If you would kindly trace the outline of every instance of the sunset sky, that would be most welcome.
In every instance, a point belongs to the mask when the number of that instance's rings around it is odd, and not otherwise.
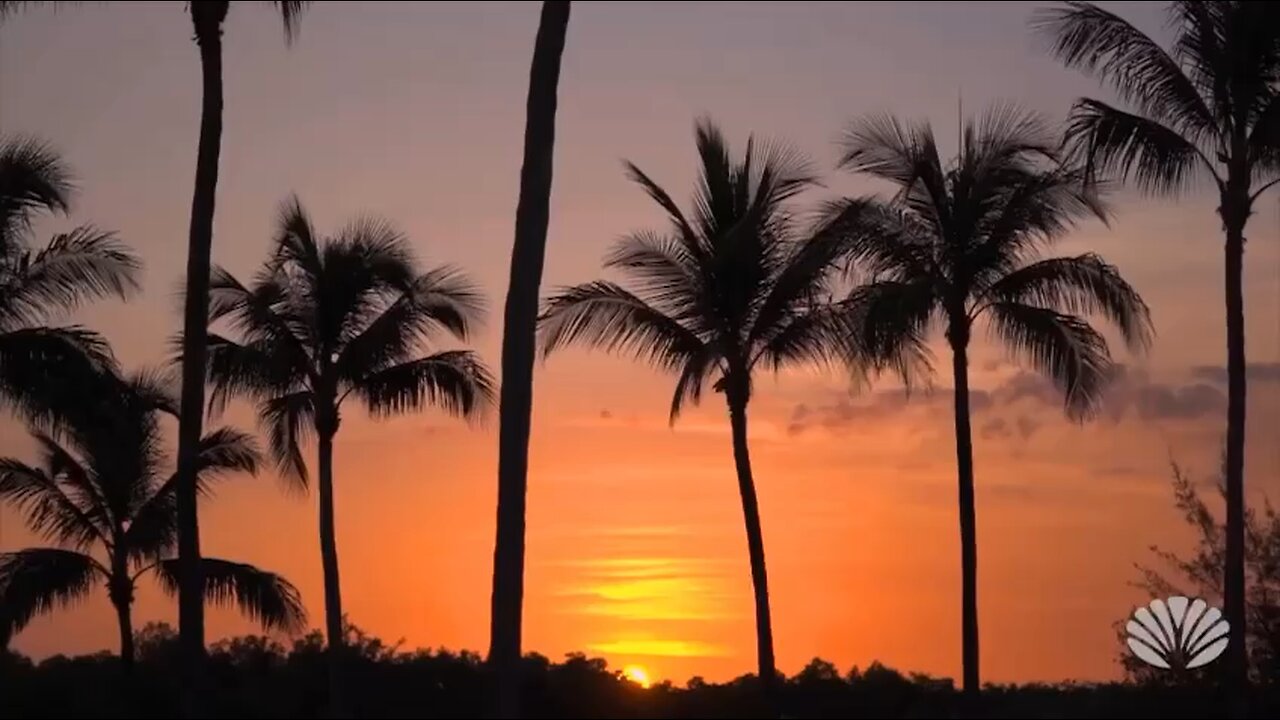
[[[693,119],[710,114],[741,148],[749,132],[794,143],[826,172],[826,188],[804,201],[879,188],[835,173],[836,140],[847,121],[873,111],[932,120],[947,152],[954,148],[958,98],[967,113],[999,100],[1016,100],[1057,120],[1079,95],[1106,95],[1093,80],[1058,66],[1027,27],[1034,3],[590,3],[574,3],[562,75],[545,288],[594,279],[609,242],[625,231],[661,225],[661,212],[623,176],[621,159],[632,159],[682,200],[693,190]],[[972,359],[983,675],[997,681],[1117,678],[1115,622],[1145,598],[1129,584],[1152,543],[1184,550],[1191,540],[1170,500],[1170,459],[1205,481],[1213,479],[1225,414],[1222,236],[1212,195],[1203,188],[1176,202],[1116,194],[1112,227],[1087,223],[1058,247],[1063,254],[1095,249],[1117,265],[1151,305],[1159,337],[1147,357],[1118,356],[1127,365],[1102,416],[1083,427],[1067,421],[1049,389],[982,336]],[[486,289],[493,313],[474,346],[496,369],[517,190],[529,62],[538,14],[537,3],[323,3],[312,6],[291,49],[262,3],[233,3],[225,38],[226,116],[215,231],[214,260],[244,275],[264,259],[278,203],[296,191],[323,231],[366,212],[394,220],[428,264],[460,264]],[[671,428],[666,421],[673,379],[629,360],[570,350],[537,367],[531,449],[524,646],[554,658],[578,650],[682,683],[695,674],[720,681],[755,669],[751,588],[726,415],[719,394]],[[960,669],[960,573],[949,375],[907,400],[889,379],[852,394],[845,376],[802,370],[758,381],[751,412],[751,447],[761,504],[779,668],[790,675],[816,655],[847,669],[877,660],[905,670],[958,677]],[[82,186],[72,217],[39,224],[38,238],[86,220],[117,231],[146,261],[145,293],[129,305],[105,302],[75,316],[108,336],[127,368],[160,362],[180,321],[176,291],[184,266],[200,101],[199,60],[181,2],[30,10],[0,27],[0,131],[39,134],[66,155]],[[345,610],[361,629],[404,646],[486,650],[496,482],[496,412],[477,428],[435,413],[375,423],[353,405],[345,410],[335,458],[338,541]],[[250,562],[283,573],[302,590],[314,627],[323,620],[315,497],[290,494],[269,473],[227,482],[201,510],[205,554]],[[1280,491],[1280,191],[1261,200],[1247,231],[1246,296],[1250,393],[1246,483],[1253,501]],[[14,644],[33,656],[116,648],[117,628],[104,592],[80,606],[33,622]],[[144,584],[134,621],[176,620],[175,604]],[[29,458],[31,446],[18,422],[0,417],[0,454]],[[0,510],[0,550],[34,544],[14,512]],[[1114,3],[1144,30],[1164,31],[1158,4]],[[253,630],[229,612],[213,613],[210,638]],[[250,408],[238,405],[224,420],[252,428]]]

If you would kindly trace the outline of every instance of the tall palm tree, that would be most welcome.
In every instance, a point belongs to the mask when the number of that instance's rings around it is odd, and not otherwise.
[[[1043,251],[1089,214],[1103,219],[1105,210],[1092,190],[1083,184],[1084,170],[1058,158],[1055,142],[1038,118],[1009,107],[996,107],[974,122],[966,122],[958,157],[944,165],[929,124],[904,124],[891,117],[875,117],[852,124],[845,138],[841,167],[891,183],[897,191],[889,201],[869,196],[835,203],[819,235],[844,245],[844,254],[869,280],[853,293],[862,325],[860,343],[875,356],[891,350],[919,353],[931,329],[942,327],[952,354],[962,562],[963,689],[972,698],[979,690],[977,591],[977,549],[967,355],[974,326],[982,317],[991,335],[1052,380],[1064,394],[1067,413],[1080,418],[1096,408],[1113,362],[1106,339],[1088,323],[1088,315],[1099,315],[1112,323],[1135,351],[1148,345],[1152,332],[1147,307],[1116,269],[1094,254],[1044,258]]]
[[[423,355],[421,346],[444,330],[465,341],[482,314],[483,300],[477,289],[457,270],[447,266],[419,272],[406,238],[384,221],[368,219],[351,223],[334,237],[320,238],[296,197],[283,204],[270,259],[247,286],[220,267],[214,271],[209,295],[211,324],[225,318],[240,337],[240,342],[211,332],[208,345],[212,408],[218,412],[235,394],[254,399],[273,454],[284,474],[305,489],[309,480],[300,445],[313,431],[318,440],[319,530],[325,590],[325,611],[331,675],[331,709],[341,713],[345,708],[340,668],[343,634],[333,495],[333,446],[343,402],[352,395],[377,416],[390,416],[434,405],[458,416],[474,417],[491,402],[493,379],[472,351],[452,350]]]
[[[827,246],[798,240],[787,202],[815,182],[801,158],[779,146],[761,146],[750,140],[741,159],[734,159],[720,130],[704,119],[696,125],[696,144],[700,159],[700,178],[695,191],[692,216],[684,214],[668,192],[630,162],[626,172],[667,215],[671,226],[661,232],[641,231],[620,239],[604,263],[625,276],[630,287],[603,280],[564,289],[548,300],[539,322],[544,353],[575,343],[632,356],[678,376],[669,414],[673,423],[686,403],[698,403],[706,383],[725,397],[730,421],[733,452],[747,538],[755,604],[758,670],[763,694],[771,711],[776,711],[776,672],[762,529],[748,447],[748,410],[755,370],[837,358],[847,347],[849,304],[827,301],[835,291],[835,266]]]
[[[137,580],[150,572],[171,595],[177,591],[177,566],[172,556],[176,543],[176,475],[167,474],[161,419],[177,415],[177,403],[156,375],[142,373],[126,379],[102,374],[81,379],[81,406],[61,421],[56,434],[32,429],[40,460],[34,465],[15,458],[0,458],[0,498],[22,509],[29,527],[57,545],[0,554],[0,647],[35,616],[80,601],[99,581],[105,585],[119,622],[121,660],[126,673],[132,669],[134,654],[131,612]],[[266,627],[292,631],[301,630],[306,619],[298,591],[282,577],[243,563],[204,557],[205,599],[218,604],[233,604]],[[202,492],[211,492],[213,482],[236,473],[256,473],[260,454],[252,437],[227,426],[207,434],[201,441],[197,476]]]
[[[501,365],[498,494],[491,611],[491,632],[488,662],[494,667],[497,680],[497,717],[512,718],[520,716],[520,663],[528,451],[532,406],[532,377],[536,346],[537,310],[548,230],[558,84],[570,10],[568,0],[549,0],[543,3],[531,66],[527,101],[524,152],[507,297],[505,302]]]
[[[44,247],[33,249],[31,236],[34,219],[40,214],[66,214],[74,188],[69,167],[51,147],[35,138],[13,136],[0,138],[0,402],[28,418],[46,420],[58,411],[58,404],[75,406],[75,397],[57,397],[52,391],[62,385],[56,379],[114,365],[106,344],[97,334],[79,326],[47,327],[46,323],[92,299],[113,295],[124,299],[137,289],[140,261],[112,234],[85,224],[53,237]]]
[[[1219,213],[1225,235],[1225,281],[1228,393],[1226,460],[1227,529],[1224,589],[1226,616],[1235,637],[1245,637],[1245,543],[1244,458],[1246,411],[1246,369],[1242,272],[1246,224],[1261,193],[1280,182],[1280,4],[1267,2],[1181,2],[1168,4],[1175,38],[1170,52],[1116,14],[1086,2],[1073,2],[1042,12],[1036,24],[1053,38],[1053,51],[1067,65],[1095,75],[1112,88],[1132,112],[1093,98],[1081,98],[1072,109],[1068,133],[1079,156],[1092,168],[1113,173],[1153,195],[1179,195],[1204,178],[1211,178],[1219,193]],[[1238,687],[1247,682],[1246,644],[1234,641],[1227,647],[1229,672]]]
[[[202,429],[206,356],[205,338],[214,212],[222,130],[223,98],[222,65],[222,31],[231,3],[225,0],[196,0],[186,3],[200,56],[202,75],[202,105],[189,233],[184,308],[182,410],[179,426],[178,461],[178,553],[181,566],[179,601],[179,629],[184,661],[184,709],[187,716],[203,714],[204,661],[203,581],[200,576],[197,500],[194,472]],[[310,2],[279,0],[270,3],[283,22],[286,40],[292,41],[301,15]],[[59,3],[0,0],[0,20],[23,7]]]

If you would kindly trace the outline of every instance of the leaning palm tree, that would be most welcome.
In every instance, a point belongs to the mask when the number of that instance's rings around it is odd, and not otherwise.
[[[537,307],[545,255],[552,179],[558,82],[570,11],[568,0],[544,1],[531,66],[527,101],[524,152],[502,340],[498,488],[491,610],[491,631],[488,658],[497,681],[496,708],[498,717],[519,717],[522,612],[528,449],[531,422],[533,366],[536,354]]]
[[[354,222],[332,237],[320,238],[297,198],[283,205],[270,259],[247,286],[220,267],[213,272],[210,296],[210,323],[225,319],[241,338],[237,341],[212,332],[209,336],[210,405],[216,413],[236,394],[254,399],[273,454],[285,476],[305,488],[309,479],[300,444],[313,432],[318,440],[319,530],[324,580],[326,629],[329,646],[332,708],[340,712],[345,708],[340,668],[343,634],[333,495],[333,446],[343,402],[354,396],[377,416],[390,416],[434,405],[462,417],[476,417],[491,401],[494,380],[472,351],[452,350],[423,354],[422,345],[444,331],[466,340],[482,314],[483,302],[478,290],[458,270],[445,266],[420,273],[405,237],[385,222],[371,219]]]
[[[1084,170],[1059,159],[1054,141],[1038,118],[1008,107],[996,107],[975,122],[966,123],[958,156],[945,166],[928,123],[906,125],[891,117],[876,117],[852,124],[844,141],[843,168],[890,182],[897,190],[889,201],[870,196],[834,203],[818,234],[844,246],[843,254],[868,280],[852,293],[861,325],[859,343],[874,357],[889,351],[919,353],[933,328],[942,327],[952,353],[962,561],[963,687],[972,698],[979,691],[979,672],[974,484],[969,398],[968,351],[975,323],[984,318],[990,334],[1051,379],[1064,394],[1067,413],[1081,418],[1096,408],[1113,363],[1107,341],[1086,319],[1095,313],[1112,322],[1135,351],[1148,345],[1152,331],[1147,306],[1114,267],[1095,254],[1044,258],[1043,251],[1088,215],[1104,218],[1104,209],[1093,191],[1082,183]]]
[[[1226,616],[1236,637],[1246,636],[1244,458],[1246,407],[1246,368],[1242,272],[1246,224],[1261,193],[1280,182],[1280,4],[1272,2],[1205,2],[1197,0],[1169,3],[1174,36],[1170,52],[1116,14],[1085,2],[1070,2],[1040,14],[1036,24],[1053,38],[1053,49],[1066,65],[1100,76],[1133,112],[1096,99],[1080,98],[1072,110],[1068,133],[1077,152],[1094,169],[1113,172],[1153,195],[1179,195],[1199,181],[1210,177],[1219,192],[1219,212],[1225,236],[1225,281],[1228,393],[1226,460],[1226,539],[1224,593]],[[1237,642],[1228,646],[1229,674],[1238,686],[1247,682],[1246,644]]]
[[[691,215],[684,214],[668,193],[635,165],[627,163],[628,175],[665,211],[671,224],[664,232],[638,232],[620,239],[604,263],[623,274],[632,289],[614,282],[598,281],[563,289],[547,301],[540,322],[541,343],[546,354],[572,343],[630,355],[678,376],[669,414],[673,423],[687,403],[698,403],[706,383],[725,397],[730,421],[733,452],[746,531],[754,592],[759,680],[767,702],[776,711],[776,675],[763,537],[748,447],[748,410],[755,370],[832,359],[844,352],[849,328],[845,304],[826,302],[834,291],[833,259],[814,244],[798,240],[787,202],[815,182],[801,158],[779,146],[762,147],[749,140],[741,159],[733,159],[721,131],[705,119],[696,125],[696,144],[702,166]]]
[[[203,588],[200,572],[196,483],[194,475],[203,417],[206,355],[206,326],[214,212],[222,131],[223,97],[222,58],[222,29],[232,3],[225,0],[197,0],[186,3],[200,56],[202,76],[202,105],[188,243],[184,329],[182,404],[178,448],[178,510],[179,528],[178,539],[182,581],[179,596],[179,627],[185,667],[184,704],[187,715],[202,714],[204,641]],[[292,40],[301,14],[310,2],[280,0],[269,3],[277,11],[283,23],[286,40]],[[25,6],[61,3],[0,0],[0,20]]]
[[[162,424],[165,415],[177,417],[177,403],[157,375],[142,373],[126,379],[107,374],[80,377],[81,405],[61,420],[57,433],[31,430],[40,460],[33,465],[15,458],[0,458],[0,498],[21,509],[30,528],[58,546],[0,553],[0,648],[35,616],[82,600],[96,584],[103,583],[119,622],[121,660],[126,673],[132,669],[134,654],[131,611],[137,580],[150,573],[170,595],[177,591],[176,542],[176,475],[168,474]],[[280,576],[240,562],[202,558],[206,602],[235,605],[268,628],[295,631],[303,627],[305,616],[297,589]],[[252,437],[227,426],[207,434],[201,441],[197,476],[202,492],[211,492],[213,482],[237,473],[256,473],[260,454]]]
[[[78,326],[48,327],[47,323],[91,300],[111,295],[125,299],[136,289],[140,263],[114,235],[85,224],[53,237],[44,247],[33,248],[32,225],[38,215],[67,213],[74,187],[68,165],[49,145],[30,137],[0,137],[0,403],[31,419],[45,421],[57,414],[60,405],[75,405],[75,398],[52,392],[62,386],[56,379],[113,366],[113,360],[105,343],[97,334]]]

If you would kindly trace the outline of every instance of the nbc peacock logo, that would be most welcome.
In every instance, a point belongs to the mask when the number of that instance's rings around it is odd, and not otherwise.
[[[1147,664],[1163,669],[1188,670],[1204,666],[1222,655],[1229,643],[1229,625],[1218,608],[1210,606],[1202,599],[1174,596],[1166,599],[1155,599],[1147,606],[1138,608],[1126,625],[1128,646],[1137,657]]]

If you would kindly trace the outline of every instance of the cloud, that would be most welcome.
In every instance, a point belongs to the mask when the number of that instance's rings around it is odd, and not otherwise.
[[[982,438],[987,439],[1002,439],[1011,437],[1012,432],[1008,424],[1004,418],[999,417],[986,421],[981,427],[979,433]]]
[[[866,396],[854,397],[847,394],[841,396],[834,402],[823,404],[798,403],[793,409],[787,428],[788,435],[796,435],[816,427],[821,427],[830,430],[838,430],[850,427],[864,421],[875,421],[898,415],[909,407],[935,408],[953,407],[953,391],[949,387],[934,390],[908,392],[902,389],[881,390]],[[990,393],[981,389],[971,389],[970,394],[970,407],[975,412],[979,412],[991,406],[993,401]]]
[[[1268,362],[1264,363],[1250,363],[1246,365],[1246,380],[1263,383],[1280,383],[1280,362]],[[1192,368],[1192,376],[1198,379],[1224,386],[1227,384],[1227,372],[1225,366],[1211,365],[1201,365]]]
[[[1225,414],[1226,398],[1218,376],[1226,377],[1219,367],[1202,366],[1191,369],[1190,380],[1155,381],[1144,371],[1118,364],[1103,397],[1101,418],[1115,424],[1129,418],[1144,422],[1219,419]],[[1037,373],[1021,370],[1006,377],[987,389],[970,390],[970,403],[978,436],[989,439],[1032,439],[1054,417],[1063,416],[1063,394],[1053,383]],[[950,388],[939,388],[931,392],[919,391],[909,394],[901,389],[883,390],[857,397],[841,393],[831,402],[803,402],[794,407],[786,429],[788,434],[796,435],[815,428],[837,431],[901,416],[910,408],[921,408],[932,414],[952,409],[953,392]],[[1250,365],[1251,378],[1259,382],[1280,381],[1280,362]]]

